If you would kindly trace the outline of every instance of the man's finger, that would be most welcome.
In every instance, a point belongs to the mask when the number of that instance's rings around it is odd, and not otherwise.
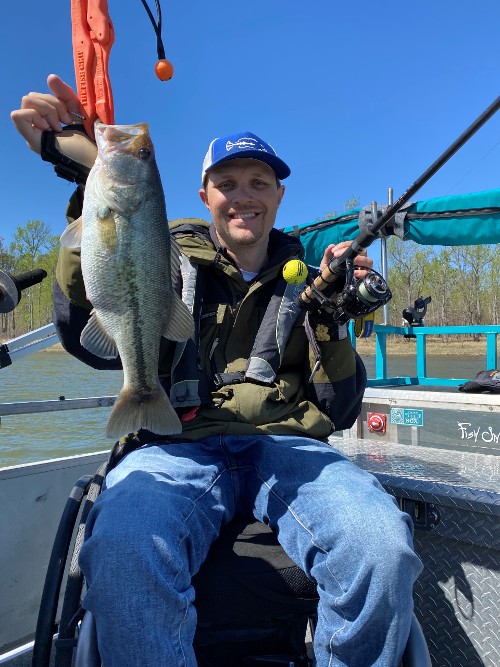
[[[46,95],[30,93],[28,96],[23,97],[22,104],[22,109],[28,111],[34,112],[31,118],[33,124],[41,129],[52,129],[55,131],[61,131],[61,119],[66,122],[62,116],[68,112],[59,109],[61,103],[51,95]],[[37,113],[47,123],[49,127],[45,127],[37,117]]]
[[[42,131],[51,129],[49,124],[35,109],[20,109],[11,112],[11,117],[18,131],[24,138],[31,149],[40,154],[41,146],[41,137]]]
[[[74,119],[68,112],[66,104],[51,94],[48,94],[32,92],[22,97],[21,109],[36,111],[42,117],[46,119],[52,129],[56,131],[61,131],[61,122],[71,124]]]
[[[68,118],[64,118],[65,122],[71,122],[75,119],[66,113],[69,112],[74,112],[84,116],[84,109],[77,96],[74,90],[58,76],[54,74],[50,74],[47,80],[48,85],[51,91],[58,101],[62,102],[64,106],[64,110]]]

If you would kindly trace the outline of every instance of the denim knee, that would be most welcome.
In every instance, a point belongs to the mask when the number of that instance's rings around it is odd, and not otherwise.
[[[326,577],[330,581],[326,585],[327,590],[335,596],[342,597],[352,591],[353,587],[376,589],[378,594],[383,596],[396,589],[405,590],[404,597],[408,598],[415,580],[422,568],[419,558],[414,552],[412,535],[413,531],[412,521],[409,515],[400,511],[391,497],[380,489],[379,497],[374,499],[373,505],[366,503],[361,511],[355,511],[346,515],[339,520],[338,514],[323,534],[315,564],[311,572],[315,577]],[[358,588],[358,595],[362,592]]]
[[[401,603],[411,605],[413,585],[422,568],[420,560],[413,550],[413,528],[410,516],[396,509],[394,512],[389,512],[370,525],[366,525],[358,540],[354,545],[355,553],[359,554],[360,564],[360,569],[371,582],[371,593],[376,590],[381,599],[391,601],[398,597],[399,602],[395,602],[395,608],[400,607]]]
[[[103,580],[102,585],[111,584],[121,578],[146,576],[146,570],[154,571],[163,581],[175,579],[183,569],[190,570],[189,530],[186,523],[186,517],[193,513],[193,502],[187,498],[169,497],[168,489],[160,488],[156,494],[147,485],[135,484],[118,485],[104,491],[98,499],[88,518],[85,542],[80,553],[80,563],[86,577],[92,582],[98,576]]]

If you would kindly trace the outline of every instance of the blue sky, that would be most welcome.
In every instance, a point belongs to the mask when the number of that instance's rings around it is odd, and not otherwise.
[[[171,82],[161,83],[155,78],[156,46],[154,32],[140,0],[108,0],[116,38],[111,55],[110,71],[117,123],[149,122],[165,191],[169,218],[205,216],[206,211],[198,197],[201,164],[211,138],[243,129],[253,131],[272,144],[293,170],[277,221],[279,227],[312,221],[333,210],[341,211],[345,201],[354,196],[363,204],[387,201],[387,187],[393,187],[395,200],[500,93],[500,3],[496,0],[378,0],[312,0],[308,2],[269,0],[163,1],[163,37],[168,58],[174,63],[175,75]],[[53,71],[74,85],[69,0],[26,1],[10,3],[2,18],[0,122],[2,141],[0,235],[8,245],[18,225],[37,219],[45,221],[57,235],[65,228],[64,208],[73,186],[55,176],[50,165],[28,150],[8,116],[29,90],[46,91],[46,76]],[[416,200],[499,187],[500,112],[415,196]]]

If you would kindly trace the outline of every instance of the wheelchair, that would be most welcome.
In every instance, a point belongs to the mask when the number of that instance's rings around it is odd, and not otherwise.
[[[315,586],[281,548],[272,530],[252,517],[238,517],[225,527],[212,546],[207,559],[193,580],[198,621],[194,647],[199,667],[310,667],[314,664],[311,647],[306,645],[306,636],[313,639],[316,620],[318,598]],[[92,614],[81,607],[85,584],[83,575],[78,565],[78,555],[83,540],[87,516],[102,486],[108,465],[104,463],[94,476],[85,476],[78,480],[70,493],[61,517],[49,563],[39,611],[33,650],[32,667],[101,667],[95,624]],[[432,667],[428,650],[419,622],[413,617],[410,635],[400,667]],[[57,624],[56,620],[62,583],[66,574],[66,587]],[[73,550],[68,568],[68,558],[72,544]]]

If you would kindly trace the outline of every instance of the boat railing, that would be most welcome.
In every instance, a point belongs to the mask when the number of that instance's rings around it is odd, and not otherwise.
[[[59,339],[54,324],[52,323],[20,336],[0,345],[0,369],[8,366],[12,364],[14,360],[17,360],[34,352],[41,351],[59,343]]]
[[[374,333],[376,344],[376,377],[369,379],[360,415],[351,429],[335,434],[344,437],[355,437],[361,439],[382,439],[387,442],[428,446],[455,450],[499,455],[500,447],[500,395],[474,394],[445,390],[447,386],[457,385],[470,380],[426,377],[426,339],[427,335],[466,334],[482,335],[486,337],[486,368],[497,368],[497,339],[500,332],[500,326],[460,327],[396,327],[375,324]],[[0,422],[40,413],[54,416],[69,410],[108,409],[115,403],[116,394],[75,397],[55,396],[40,400],[0,402]],[[414,334],[416,347],[416,377],[389,377],[387,371],[387,336],[398,335],[401,339],[407,334]],[[28,344],[24,339],[18,348],[22,354],[28,353],[26,348],[36,351],[37,344]],[[93,431],[88,438],[89,451],[95,451]],[[49,428],[47,448],[51,450],[54,436]],[[441,386],[443,390],[431,391],[425,385]],[[81,434],[80,447],[87,447],[85,436]],[[37,441],[37,448],[43,450],[45,443]],[[44,330],[40,344],[46,346]],[[15,351],[11,341],[8,345],[11,354]],[[72,419],[68,413],[61,423],[64,429],[64,419]],[[30,423],[28,418],[26,428],[29,433]],[[40,456],[37,449],[35,459]]]
[[[51,399],[47,400],[0,403],[0,417],[5,416],[40,413],[57,412],[61,411],[105,407],[111,407],[114,403],[117,397],[116,395],[108,396],[77,398],[68,399],[61,395],[58,399]]]
[[[452,326],[438,326],[400,327],[376,324],[374,328],[375,340],[375,378],[368,379],[368,386],[372,387],[389,386],[409,386],[413,385],[430,386],[457,386],[470,380],[470,378],[456,378],[428,377],[427,372],[427,336],[465,336],[485,336],[485,364],[484,369],[498,369],[497,339],[500,334],[500,325]],[[412,376],[388,376],[387,365],[387,336],[400,336],[401,340],[415,338],[415,366],[416,374]],[[351,328],[351,338],[355,346],[356,339]]]

